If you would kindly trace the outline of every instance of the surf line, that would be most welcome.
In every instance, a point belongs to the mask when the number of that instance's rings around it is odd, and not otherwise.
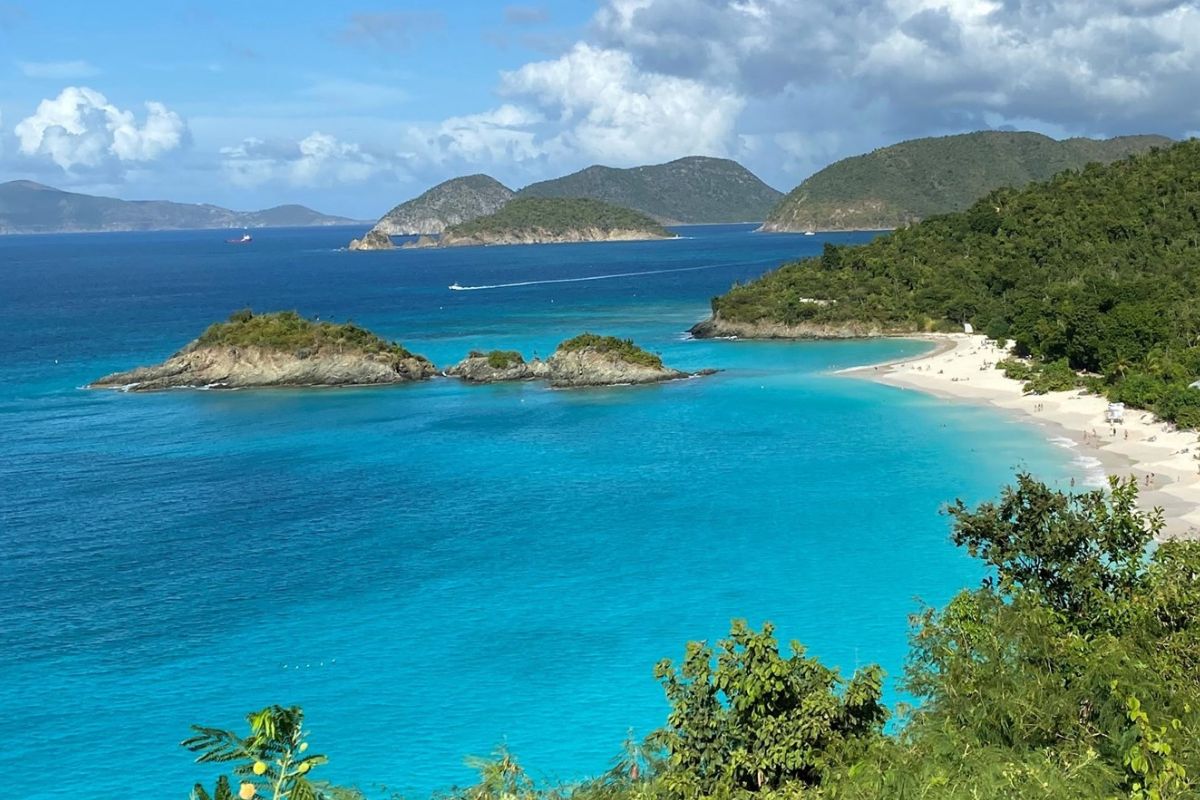
[[[643,271],[610,274],[572,278],[551,279],[524,281],[489,285],[467,286],[461,286],[456,283],[452,284],[448,288],[455,291],[469,291],[499,289],[537,285],[594,281],[630,277],[684,272],[704,270],[722,267],[741,266],[763,263],[780,263],[780,258],[771,258],[748,261],[713,264],[699,266]]]

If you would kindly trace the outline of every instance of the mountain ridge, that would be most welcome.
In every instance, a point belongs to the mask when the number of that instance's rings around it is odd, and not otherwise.
[[[321,213],[297,204],[287,204],[259,210],[240,212],[209,204],[192,204],[161,200],[129,200],[67,191],[26,179],[0,183],[0,234],[67,233],[133,231],[321,226],[353,224],[355,220]]]
[[[729,159],[700,156],[688,156],[661,164],[622,168],[593,165],[565,176],[528,185],[517,192],[516,197],[571,198],[593,199],[639,211],[665,224],[706,224],[761,221],[783,194],[765,183],[740,163]]]
[[[834,162],[803,181],[777,204],[760,229],[767,232],[888,229],[901,227],[931,216],[963,210],[988,192],[1003,187],[1019,188],[1030,183],[1045,180],[1067,169],[1079,169],[1091,162],[1110,163],[1172,142],[1169,138],[1153,135],[1125,136],[1102,140],[1078,137],[1059,141],[1033,132],[979,131],[971,133],[908,140]]]

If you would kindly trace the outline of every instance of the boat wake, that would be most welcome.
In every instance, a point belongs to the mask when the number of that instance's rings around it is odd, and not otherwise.
[[[716,268],[738,266],[745,266],[764,263],[779,263],[781,259],[777,258],[751,260],[750,261],[713,264],[689,267],[618,273],[571,278],[550,279],[523,281],[488,285],[462,286],[457,283],[452,284],[448,288],[455,291],[470,291],[500,289],[538,285],[584,282],[631,277],[707,270]]]

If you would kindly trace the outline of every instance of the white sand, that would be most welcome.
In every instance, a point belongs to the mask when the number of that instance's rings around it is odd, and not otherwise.
[[[993,365],[1008,354],[980,335],[949,334],[914,337],[936,342],[939,346],[925,356],[883,365],[857,368],[843,372],[899,387],[914,389],[948,399],[988,404],[1018,412],[1045,428],[1048,437],[1065,436],[1078,444],[1077,454],[1096,458],[1107,474],[1137,477],[1142,507],[1163,509],[1166,525],[1164,537],[1200,538],[1200,436],[1194,431],[1178,431],[1147,412],[1127,408],[1124,423],[1114,426],[1104,421],[1108,400],[1076,390],[1038,395],[1024,395],[1021,383],[1007,378]]]

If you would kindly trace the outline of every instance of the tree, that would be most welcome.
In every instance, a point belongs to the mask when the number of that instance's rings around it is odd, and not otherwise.
[[[771,623],[765,623],[761,632],[752,630],[744,620],[734,620],[730,638],[719,642],[716,652],[703,643],[691,642],[679,670],[665,660],[655,669],[671,706],[667,726],[656,739],[667,749],[666,779],[668,786],[703,793],[738,790],[759,791],[777,789],[792,783],[817,786],[846,747],[878,737],[888,714],[881,703],[882,670],[874,665],[859,671],[844,685],[837,672],[804,655],[804,648],[792,641],[790,657],[781,656]]]

